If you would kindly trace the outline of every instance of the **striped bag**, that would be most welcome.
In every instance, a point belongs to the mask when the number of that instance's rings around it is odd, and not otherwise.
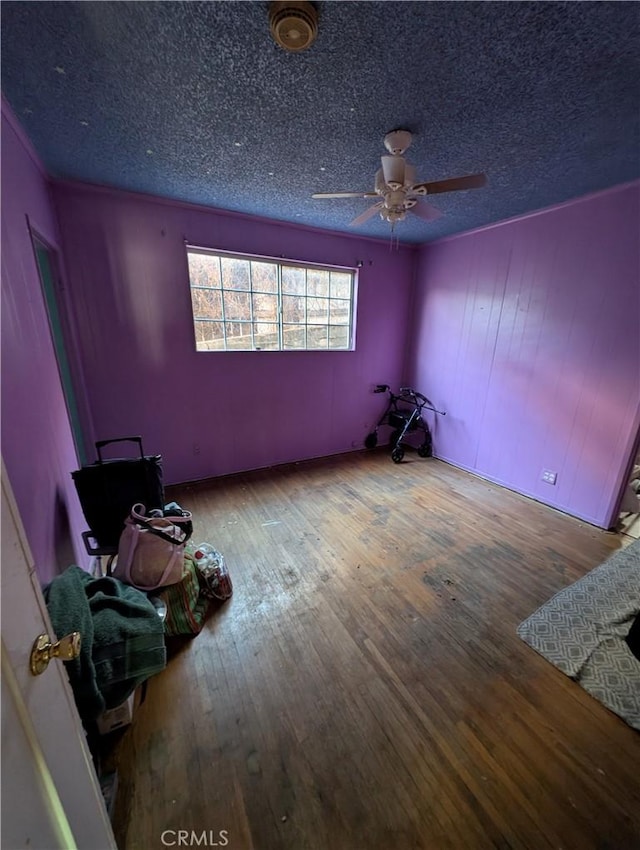
[[[167,613],[164,625],[166,636],[187,635],[197,635],[202,629],[208,612],[210,601],[200,591],[200,584],[193,558],[185,552],[183,577],[180,582],[165,588],[159,595],[166,605]]]

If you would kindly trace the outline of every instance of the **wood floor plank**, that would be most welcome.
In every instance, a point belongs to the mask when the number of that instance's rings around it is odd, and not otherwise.
[[[229,850],[540,850],[638,850],[640,846],[640,736],[521,641],[515,627],[558,590],[581,577],[622,544],[620,538],[440,462],[407,454],[408,462],[396,466],[383,451],[294,465],[175,488],[170,495],[194,512],[196,542],[209,541],[225,553],[234,583],[234,597],[212,613],[201,635],[175,652],[166,670],[150,682],[148,696],[116,751],[121,790],[116,807],[116,834],[121,850],[161,847],[162,830],[227,831]]]

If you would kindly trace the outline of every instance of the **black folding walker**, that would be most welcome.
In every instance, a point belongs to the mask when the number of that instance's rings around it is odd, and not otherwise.
[[[420,457],[431,457],[433,452],[431,431],[422,416],[422,412],[425,408],[441,415],[445,415],[444,411],[437,410],[425,396],[409,387],[401,387],[398,395],[391,392],[389,385],[380,384],[375,387],[374,393],[389,392],[389,399],[387,407],[375,428],[365,439],[365,447],[369,449],[376,448],[378,441],[377,431],[384,424],[388,425],[394,429],[390,439],[391,457],[394,463],[400,463],[404,456],[403,440],[408,433],[420,431],[424,434],[424,438],[417,450]]]

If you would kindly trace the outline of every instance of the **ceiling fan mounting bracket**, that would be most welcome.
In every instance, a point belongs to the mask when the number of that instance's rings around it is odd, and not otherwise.
[[[384,144],[389,153],[400,156],[410,147],[412,140],[412,135],[409,131],[403,130],[395,130],[386,134],[384,138]]]

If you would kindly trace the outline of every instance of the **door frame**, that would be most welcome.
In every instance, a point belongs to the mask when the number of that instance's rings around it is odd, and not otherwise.
[[[63,262],[60,249],[56,243],[43,234],[42,230],[26,215],[27,226],[32,246],[34,261],[48,323],[71,433],[78,463],[81,467],[88,462],[86,439],[88,421],[86,405],[80,405],[80,399],[86,397],[86,393],[80,391],[84,380],[78,370],[78,358],[74,356],[76,352],[75,342],[68,316],[69,306],[66,299],[62,267]],[[48,281],[43,274],[39,254],[42,250],[46,252],[49,275]]]
[[[623,474],[620,480],[616,496],[612,503],[611,510],[606,528],[614,532],[617,526],[621,503],[632,471],[635,460],[640,450],[640,405],[635,418],[634,426],[635,428],[635,436],[631,443],[631,447],[627,462],[623,468]]]

